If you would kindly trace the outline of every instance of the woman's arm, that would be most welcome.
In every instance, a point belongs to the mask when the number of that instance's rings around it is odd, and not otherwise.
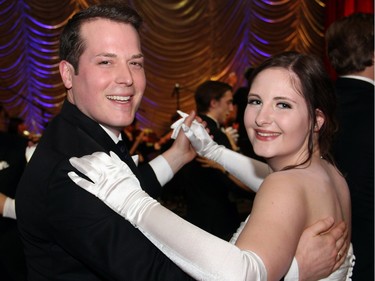
[[[264,178],[270,173],[269,170],[268,165],[260,161],[248,157],[219,145],[213,140],[206,130],[203,124],[192,119],[196,117],[194,111],[189,115],[180,111],[178,113],[183,117],[170,126],[174,131],[171,138],[176,138],[181,129],[189,140],[191,144],[194,148],[198,155],[205,157],[216,162],[225,168],[232,175],[243,183],[253,191],[257,191]]]
[[[84,157],[71,159],[71,164],[81,172],[89,177],[92,181],[87,181],[71,171],[68,175],[75,183],[99,198],[111,208],[129,221],[136,227],[162,251],[184,270],[199,280],[267,280],[267,276],[263,262],[255,252],[243,250],[192,225],[165,208],[146,194],[141,188],[137,179],[126,165],[115,154],[111,153],[111,157],[103,153],[95,153]],[[309,249],[310,250],[304,263],[310,265],[307,272],[303,271],[303,276],[308,280],[316,280],[323,272],[330,273],[332,266],[320,263],[315,263],[309,259],[311,255],[314,259],[317,253],[323,255],[336,246],[325,247],[329,245],[324,243],[324,247]],[[303,250],[316,238],[304,240]],[[318,232],[327,230],[322,227],[315,228]],[[286,280],[297,280],[298,275]]]
[[[290,179],[291,175],[285,176],[283,172],[280,172],[272,174],[266,178],[256,196],[253,205],[251,215],[236,243],[239,248],[250,250],[257,253],[263,261],[266,267],[268,274],[268,280],[279,280],[285,275],[289,268],[296,252],[297,246],[302,233],[306,226],[307,213],[306,209],[308,205],[304,200],[302,189],[298,187],[299,183],[294,178]]]
[[[256,254],[249,251],[242,251],[237,247],[208,233],[189,223],[162,206],[155,200],[150,197],[142,190],[136,177],[132,174],[130,169],[113,153],[109,156],[104,153],[96,153],[79,159],[71,158],[71,164],[81,172],[89,177],[93,182],[81,178],[73,172],[69,172],[69,177],[77,184],[96,196],[134,225],[138,229],[167,256],[191,276],[198,280],[223,280],[234,281],[255,280],[268,280],[263,263]]]

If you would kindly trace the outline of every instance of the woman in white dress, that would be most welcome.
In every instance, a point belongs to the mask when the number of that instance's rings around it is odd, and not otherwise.
[[[270,172],[261,185],[255,198],[251,214],[229,243],[211,235],[190,224],[163,207],[155,200],[149,197],[141,188],[138,181],[127,166],[114,154],[97,153],[79,158],[71,158],[72,165],[90,178],[93,182],[81,178],[74,172],[68,173],[72,180],[96,196],[142,231],[154,244],[184,270],[198,280],[280,280],[289,270],[301,235],[304,229],[321,219],[330,216],[337,221],[344,220],[348,225],[350,242],[351,218],[351,207],[348,187],[344,178],[335,166],[329,152],[331,141],[337,126],[334,119],[335,97],[331,82],[320,61],[312,56],[289,51],[266,60],[254,71],[244,119],[248,135],[256,153],[266,159]],[[179,124],[198,154],[219,162],[241,179],[246,179],[246,165],[241,166],[241,157],[216,144],[200,124],[190,118]],[[353,250],[350,244],[345,262],[325,280],[349,280],[354,262]],[[290,274],[298,276],[293,270]],[[238,167],[232,170],[229,166]]]

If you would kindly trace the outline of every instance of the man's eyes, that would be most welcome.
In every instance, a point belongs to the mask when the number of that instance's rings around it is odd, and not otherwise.
[[[102,60],[104,61],[99,61],[98,65],[99,64],[102,65],[106,65],[110,64],[110,61],[106,60]]]
[[[131,65],[133,65],[140,68],[143,68],[143,62],[131,62]]]

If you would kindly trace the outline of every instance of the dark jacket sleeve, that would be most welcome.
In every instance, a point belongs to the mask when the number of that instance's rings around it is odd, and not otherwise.
[[[47,213],[49,214],[48,221],[51,226],[54,237],[62,247],[66,251],[86,265],[106,280],[163,280],[192,280],[165,256],[134,227],[127,221],[113,211],[93,195],[76,186],[67,176],[68,171],[73,169],[66,160],[60,166],[56,167],[54,179],[50,186],[47,198],[48,204]]]
[[[142,178],[142,188],[152,197],[156,199],[160,196],[162,191],[162,187],[157,179],[156,175],[154,171],[149,164],[144,164],[139,167],[139,168]]]

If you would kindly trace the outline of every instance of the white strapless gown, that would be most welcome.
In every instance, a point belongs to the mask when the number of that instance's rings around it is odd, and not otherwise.
[[[329,276],[327,278],[321,279],[319,280],[328,281],[349,281],[353,280],[351,278],[355,261],[355,256],[354,256],[352,244],[351,243],[345,260],[341,267],[339,268]],[[230,243],[235,244],[235,243],[243,229],[245,225],[246,221],[242,222],[236,233],[233,236],[230,241]],[[287,274],[291,276],[296,276],[296,281],[298,281],[298,272],[292,272],[290,271],[294,269],[290,269]]]

